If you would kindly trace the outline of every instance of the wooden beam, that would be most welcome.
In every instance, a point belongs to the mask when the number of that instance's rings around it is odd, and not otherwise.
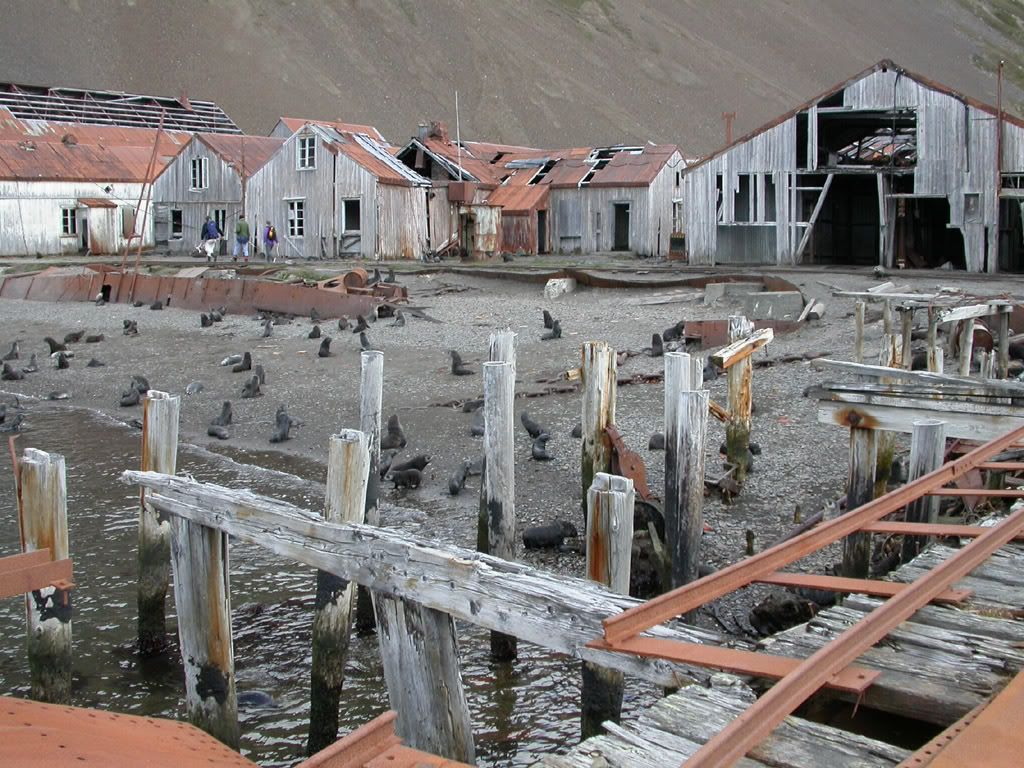
[[[0,559],[0,598],[13,597],[49,587],[65,586],[70,583],[72,576],[72,562],[69,558],[50,562],[48,548],[20,555],[14,555]],[[38,554],[44,555],[42,562],[34,562],[32,557]]]
[[[938,323],[942,324],[985,317],[998,314],[1009,314],[1012,310],[1012,306],[1006,303],[993,302],[952,308],[940,311],[938,315]]]
[[[960,413],[949,410],[949,404],[936,401],[924,401],[916,407],[875,404],[854,404],[823,400],[818,403],[818,423],[848,427],[856,424],[867,425],[871,428],[911,433],[915,420],[939,418],[946,422],[947,437],[984,441],[996,439],[1008,431],[1024,425],[1024,417],[1011,418],[977,413]],[[928,403],[935,407],[924,407]]]
[[[727,370],[736,364],[746,359],[756,351],[771,342],[774,337],[774,331],[770,328],[764,328],[754,332],[741,340],[735,341],[711,355],[710,360],[719,368]]]
[[[702,674],[690,667],[645,660],[624,654],[588,649],[585,644],[602,634],[602,620],[643,603],[639,600],[620,595],[590,581],[547,572],[454,546],[441,547],[434,541],[387,529],[361,525],[327,523],[312,512],[243,490],[234,490],[181,477],[131,471],[122,474],[123,481],[148,487],[150,502],[163,511],[215,527],[243,541],[259,544],[274,553],[390,594],[410,599],[487,629],[500,631],[563,654],[590,661],[660,685],[676,687]],[[722,643],[722,637],[700,628],[677,624],[650,629],[651,637],[706,644]]]
[[[830,173],[827,176],[821,191],[815,205],[796,251],[794,258],[794,263],[799,263],[803,252],[810,239],[814,226],[823,206],[825,200],[833,180],[834,174]]]
[[[897,381],[918,382],[932,384],[957,384],[971,387],[979,392],[990,392],[994,395],[1024,397],[1024,383],[1012,381],[980,381],[975,378],[920,371],[895,370],[881,366],[863,365],[846,361],[834,360],[827,358],[818,358],[809,362],[812,368],[819,371],[834,370],[872,378],[880,378],[887,377]]]
[[[859,404],[885,405],[900,408],[927,409],[1009,418],[1024,418],[1024,409],[1012,405],[961,400],[942,400],[929,397],[914,397],[903,395],[858,391],[852,387],[840,388],[817,387],[808,389],[810,396],[816,397],[820,400]]]

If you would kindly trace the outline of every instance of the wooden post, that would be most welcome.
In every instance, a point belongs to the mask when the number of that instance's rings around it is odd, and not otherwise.
[[[874,492],[875,498],[882,496],[887,492],[887,487],[891,474],[896,445],[897,436],[893,432],[879,430],[876,435],[876,456],[873,467],[873,474],[875,479]],[[903,337],[889,334],[883,336],[879,359],[879,366],[897,368],[901,367],[901,361],[909,354],[904,354]],[[891,383],[892,379],[888,377],[881,377],[880,383]]]
[[[587,496],[588,504],[586,562],[587,578],[609,587],[611,591],[625,595],[629,594],[633,531],[634,501],[633,480],[604,473],[597,473]],[[582,740],[602,732],[602,723],[608,720],[619,722],[625,678],[621,671],[612,670],[584,661],[582,669],[581,720]]]
[[[582,358],[581,375],[583,388],[582,405],[582,433],[581,468],[583,509],[586,517],[587,496],[595,475],[599,472],[610,472],[612,457],[611,442],[605,431],[608,426],[614,424],[617,392],[617,367],[615,350],[604,342],[585,342],[581,349]]]
[[[975,321],[973,317],[962,321],[960,337],[959,364],[959,373],[962,377],[970,375],[970,368],[973,352],[973,343],[974,329]]]
[[[893,331],[892,304],[890,300],[885,300],[883,303],[883,334],[892,334]]]
[[[338,709],[344,678],[352,621],[352,611],[355,592],[350,582],[326,571],[317,570],[315,612],[312,630],[312,655],[310,727],[306,753],[311,755],[337,741]],[[360,523],[364,521],[368,473],[370,462],[366,436],[358,430],[345,430],[330,438],[325,509],[324,516],[329,522]]]
[[[695,579],[700,560],[699,545],[703,526],[702,515],[704,482],[704,446],[706,433],[708,393],[703,388],[701,363],[684,353],[673,352],[665,355],[665,492],[664,513],[667,548],[671,565],[671,585],[666,585],[673,589]]]
[[[927,342],[928,346],[927,355],[927,363],[929,372],[939,373],[943,373],[944,355],[943,350],[938,343],[938,328],[939,312],[937,307],[928,307],[928,335]]]
[[[239,735],[231,626],[228,541],[227,534],[174,515],[170,520],[175,603],[177,612],[180,649],[185,675],[186,716],[191,723],[233,748],[238,749]]]
[[[514,375],[516,368],[516,355],[515,344],[516,334],[510,329],[491,333],[489,339],[488,360],[494,362],[507,362],[512,363]]]
[[[901,367],[907,370],[912,370],[912,354],[911,350],[912,340],[913,318],[914,309],[911,307],[900,308],[902,338],[901,353]]]
[[[997,338],[998,360],[997,369],[999,378],[1003,379],[1008,378],[1009,356],[1009,346],[1010,330],[1009,321],[1010,317],[1009,312],[1000,311],[997,320]]]
[[[140,491],[137,601],[138,605],[138,635],[139,651],[142,656],[158,655],[166,649],[168,641],[165,622],[165,604],[170,572],[170,526],[167,518],[162,518],[146,502],[146,490]],[[141,470],[173,474],[176,470],[180,397],[151,389],[143,401],[143,424]]]
[[[850,432],[849,473],[847,489],[847,513],[874,499],[877,443],[875,430],[856,427],[851,427]],[[842,575],[854,578],[867,578],[870,560],[871,538],[869,533],[859,532],[849,535],[844,539]]]
[[[727,460],[736,467],[733,476],[738,483],[744,482],[748,470],[749,444],[751,425],[752,399],[751,395],[753,370],[751,355],[730,367],[727,372],[729,420],[726,425]],[[729,338],[730,344],[750,335],[753,331],[753,323],[742,316],[729,316]]]
[[[943,462],[945,450],[945,421],[928,419],[914,422],[912,434],[908,482],[915,480],[937,469]],[[907,506],[905,512],[905,521],[912,523],[935,523],[937,519],[940,497],[936,496],[923,496]],[[905,535],[902,541],[901,562],[906,563],[915,557],[924,547],[927,541],[926,537]]]
[[[72,607],[69,590],[47,587],[26,594],[27,648],[30,670],[31,698],[47,703],[66,704],[70,702],[72,643]],[[22,553],[49,549],[51,561],[69,558],[67,518],[65,460],[63,456],[29,448],[24,451],[18,471],[19,523]]]
[[[360,419],[360,431],[364,434],[368,456],[368,477],[365,495],[365,522],[372,525],[379,525],[380,519],[378,508],[380,445],[382,415],[383,353],[375,350],[361,352]],[[375,625],[375,613],[370,591],[360,585],[357,591],[356,614],[356,625],[359,632],[372,632]]]
[[[516,524],[514,500],[514,367],[512,362],[487,361],[482,365],[484,382],[484,461],[478,521],[478,550],[511,561],[516,559]],[[517,646],[516,637],[495,632],[491,632],[491,658],[495,661],[510,661],[516,658]]]
[[[855,316],[856,320],[855,331],[855,340],[854,361],[862,365],[864,361],[864,337],[866,306],[866,302],[858,299],[855,303]]]
[[[462,683],[454,622],[450,615],[406,600],[374,593],[378,635],[391,708],[398,714],[396,732],[408,746],[453,760],[472,764],[475,758],[470,717]]]

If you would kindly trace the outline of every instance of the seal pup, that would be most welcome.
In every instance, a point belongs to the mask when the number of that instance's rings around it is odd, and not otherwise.
[[[353,333],[357,333],[365,331],[369,329],[366,319],[361,313],[357,318],[356,325],[352,328]]]
[[[242,360],[232,367],[232,372],[235,373],[250,371],[252,368],[251,352],[246,351],[243,355]]]
[[[321,331],[320,326],[317,324],[312,327],[307,336],[308,339],[317,339],[321,337]]]
[[[368,338],[365,332],[360,332],[360,343],[362,351],[380,351],[373,347],[370,343]]]
[[[540,340],[552,340],[561,338],[562,334],[562,329],[559,320],[555,319],[553,322],[551,330],[541,335]]]
[[[422,472],[431,460],[431,456],[424,454],[419,454],[406,461],[397,463],[392,463],[391,468],[391,472],[402,471],[414,468]]]
[[[85,343],[97,343],[101,342],[105,340],[105,334],[95,334],[93,335],[87,335],[85,338]]]
[[[522,424],[532,439],[538,438],[541,434],[546,432],[546,430],[531,418],[527,410],[521,411],[520,420]]]
[[[56,369],[61,370],[66,369],[70,367],[68,360],[68,356],[63,352],[58,352],[56,360]]]
[[[395,320],[391,325],[394,327],[405,327],[406,323],[405,315],[401,309],[398,309],[395,314]]]
[[[371,286],[381,282],[381,275],[379,269],[375,267],[373,273],[367,280],[366,285]]]
[[[272,319],[268,318],[263,322],[263,327],[262,338],[266,338],[272,335],[273,328],[273,324]]]
[[[448,485],[449,494],[456,497],[464,487],[469,469],[473,461],[467,459],[462,461],[450,477]]]
[[[90,359],[86,366],[90,368],[103,367],[107,364],[94,357]]]
[[[236,355],[231,355],[223,359],[220,363],[221,366],[232,366],[242,362],[244,356],[240,354],[234,354]]]
[[[543,325],[545,329],[552,329],[554,320],[552,316],[549,311],[545,309],[546,310],[542,310],[543,318]]]
[[[66,345],[80,342],[86,333],[83,329],[79,331],[69,333],[64,336],[63,343]]]
[[[24,414],[20,413],[11,418],[11,420],[0,423],[0,432],[11,433],[20,432],[24,418]]]
[[[470,435],[473,437],[483,437],[485,434],[485,418],[484,413],[482,410],[478,412],[470,426]]]
[[[664,347],[662,338],[659,333],[653,333],[650,347],[643,350],[651,357],[662,357],[664,354]]]
[[[260,389],[259,378],[257,375],[253,375],[246,383],[243,388],[241,396],[244,399],[259,397],[263,394]]]
[[[213,322],[209,315],[205,313],[200,313],[200,322],[201,328],[207,328],[213,326]]]
[[[705,360],[705,364],[702,373],[702,381],[706,382],[715,380],[719,374],[717,369],[709,357]]]
[[[648,450],[654,451],[658,450],[665,451],[665,434],[656,432],[651,435],[648,445]]]
[[[409,468],[402,470],[392,470],[388,477],[394,484],[394,489],[403,488],[409,488],[414,489],[419,487],[421,483],[422,477],[421,471],[415,468]]]
[[[347,317],[343,316],[338,319],[337,324],[339,331],[346,331],[349,327],[349,322]]]
[[[146,394],[151,388],[147,378],[137,374],[132,376],[132,385],[142,394]]]
[[[271,443],[278,443],[286,441],[290,439],[290,429],[295,425],[295,421],[288,415],[285,404],[281,404],[277,410],[275,418],[275,428],[270,440]]]
[[[386,430],[386,434],[381,437],[380,444],[381,450],[404,448],[407,443],[406,437],[397,414],[392,414],[388,419]]]
[[[319,358],[331,357],[332,353],[330,349],[331,337],[324,337],[321,342],[317,353]]]
[[[48,336],[43,339],[49,345],[49,354],[53,356],[56,352],[67,351],[66,345],[56,341],[54,338]]]
[[[390,449],[388,450],[382,450],[381,453],[379,469],[379,476],[382,481],[386,476],[397,453],[397,449]]]
[[[151,310],[164,310],[164,305],[163,301],[158,299],[151,304],[150,307]]]
[[[460,376],[474,375],[475,372],[467,368],[458,352],[450,349],[449,354],[451,358],[451,372],[453,375]]]
[[[186,386],[185,392],[186,396],[190,396],[195,395],[201,393],[204,389],[204,384],[200,381],[194,381]]]
[[[127,391],[122,393],[120,400],[120,407],[128,407],[138,405],[140,400],[140,394],[138,389],[134,385]]]
[[[471,399],[464,402],[461,409],[463,413],[471,413],[483,407],[484,403],[483,398],[477,398],[475,399]]]
[[[264,369],[261,363],[254,366],[253,372],[258,378],[261,386],[266,383],[266,378]]]
[[[555,522],[547,525],[530,527],[523,531],[523,539],[524,547],[528,549],[551,548],[556,548],[561,546],[566,538],[578,538],[578,532],[572,524],[563,520],[556,520]]]
[[[123,321],[123,334],[127,336],[137,336],[139,332],[138,330],[137,321],[127,319]]]
[[[312,307],[309,315],[311,323],[316,324],[320,323],[320,315],[315,307]]]
[[[394,269],[390,266],[386,275],[383,280],[384,283],[396,283],[396,275]]]
[[[685,321],[679,321],[674,325],[664,330],[661,335],[664,342],[677,341],[681,341],[684,331]]]
[[[143,306],[144,302],[140,300],[136,300],[132,302],[132,306],[135,308],[139,308]]]
[[[2,360],[5,361],[18,360],[20,357],[20,347],[18,341],[14,341],[11,345],[10,351],[3,356]]]
[[[38,371],[38,366],[36,358],[36,353],[32,352],[30,359],[29,364],[22,369],[24,373],[33,373]]]
[[[230,436],[229,431],[224,427],[219,425],[209,424],[207,432],[208,436],[215,437],[221,440],[227,440]]]
[[[574,427],[571,433],[571,437],[578,439],[582,439],[582,423],[578,422]]]
[[[230,401],[223,401],[220,414],[211,420],[210,424],[218,426],[231,426],[233,413],[231,403]]]
[[[532,459],[540,461],[548,461],[554,458],[546,449],[546,444],[550,437],[547,433],[541,433],[534,441],[531,448],[531,453]]]
[[[25,375],[22,369],[12,367],[9,362],[4,362],[3,367],[2,374],[0,374],[1,379],[7,381],[14,381],[23,380]]]

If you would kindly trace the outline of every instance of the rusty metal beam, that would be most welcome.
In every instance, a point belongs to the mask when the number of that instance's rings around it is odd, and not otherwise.
[[[864,526],[861,530],[865,532],[943,537],[975,538],[990,529],[985,527],[950,524],[912,523],[892,521],[878,521]],[[1020,534],[1013,541],[1024,541],[1024,534]]]
[[[801,660],[787,657],[723,647],[692,643],[685,643],[648,637],[634,637],[613,645],[597,639],[586,646],[603,650],[626,652],[643,657],[670,659],[679,662],[729,671],[741,674],[772,679],[782,679],[800,666]],[[839,671],[825,686],[859,696],[880,676],[880,672],[854,666]]]
[[[688,768],[708,768],[732,765],[766,737],[792,712],[838,673],[928,602],[983,563],[998,549],[1008,543],[1024,529],[1024,507],[1013,513],[960,550],[813,654],[707,742],[687,763]],[[968,455],[990,450],[991,446],[1019,437],[1020,429]],[[943,474],[941,469],[929,474],[926,478]]]
[[[0,558],[0,598],[22,595],[45,587],[54,586],[64,590],[73,586],[70,582],[72,575],[72,560],[49,561],[50,549],[46,549],[27,553]]]
[[[988,459],[1024,439],[1024,427],[1020,427],[977,448],[960,458],[871,502],[796,537],[617,615],[603,621],[605,640],[614,645],[651,627],[697,608],[756,580],[780,570],[795,561],[863,528],[867,524],[903,508],[926,492],[953,482]]]
[[[886,598],[891,597],[905,590],[910,585],[902,583],[811,574],[778,572],[756,580],[756,582],[789,587],[817,589],[845,593],[854,593]],[[948,589],[936,597],[933,602],[949,604],[961,604],[972,595],[972,590],[964,589]]]
[[[973,488],[940,488],[926,491],[922,495],[933,496],[953,496],[976,497],[1020,498],[1024,496],[1024,489],[995,489]]]
[[[991,462],[985,462],[979,465],[978,469],[986,470],[1005,471],[1013,472],[1020,471],[1024,471],[1024,462],[1010,461],[1002,462],[995,461]]]

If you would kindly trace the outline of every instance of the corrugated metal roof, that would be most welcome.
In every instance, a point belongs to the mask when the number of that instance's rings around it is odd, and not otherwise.
[[[36,120],[18,120],[6,109],[0,108],[0,179],[33,181],[98,180],[113,182],[144,182],[157,133],[154,129],[62,124]],[[179,153],[191,138],[192,133],[161,131],[154,177]]]
[[[307,124],[315,124],[332,128],[342,133],[364,133],[381,142],[387,143],[385,138],[375,126],[335,121],[294,118],[290,117],[280,117],[279,122],[284,124],[292,134]]]
[[[224,160],[240,171],[242,177],[247,178],[266,164],[286,140],[274,137],[216,134],[197,134],[195,138],[203,143]]]
[[[535,185],[526,185],[522,184],[512,185],[507,184],[499,187],[489,194],[487,200],[488,204],[502,207],[503,213],[512,214],[521,214],[547,208],[549,192],[549,186],[541,184]]]
[[[389,152],[386,145],[378,142],[365,133],[346,133],[328,126],[312,123],[309,127],[321,137],[329,151],[345,155],[377,178],[379,183],[403,186],[431,186],[430,181],[411,170]]]
[[[432,154],[441,159],[454,170],[461,163],[464,174],[468,174],[467,180],[476,181],[486,186],[496,186],[500,181],[500,168],[492,165],[477,157],[465,145],[460,152],[457,143],[433,137],[429,137],[422,140],[417,139],[413,141],[419,144]],[[456,170],[453,175],[458,175]]]
[[[117,204],[113,201],[108,199],[92,198],[80,198],[78,202],[82,205],[91,208],[116,208]]]

